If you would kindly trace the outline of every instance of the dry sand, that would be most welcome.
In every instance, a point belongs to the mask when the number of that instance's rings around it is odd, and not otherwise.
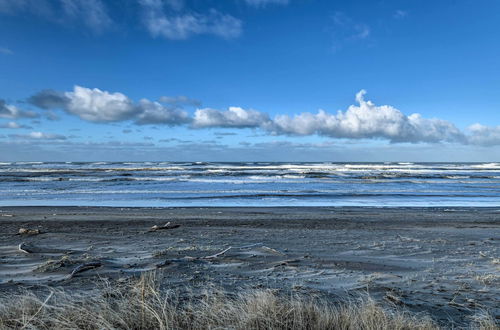
[[[394,304],[415,312],[426,312],[443,325],[465,324],[470,316],[484,309],[500,320],[500,209],[494,208],[257,208],[106,208],[84,207],[2,207],[0,211],[0,291],[45,290],[47,286],[61,286],[69,290],[92,291],[101,280],[120,281],[129,276],[137,276],[143,271],[157,269],[161,271],[164,285],[171,289],[202,288],[213,284],[231,291],[247,288],[272,288],[324,295],[330,299],[345,299],[346,295],[368,294],[383,304]],[[69,276],[78,265],[91,262],[102,266]],[[18,235],[19,228],[38,229],[40,234]],[[153,225],[163,225],[168,222],[174,227],[167,229],[148,231]],[[33,253],[24,253],[18,248],[21,243],[23,248]]]

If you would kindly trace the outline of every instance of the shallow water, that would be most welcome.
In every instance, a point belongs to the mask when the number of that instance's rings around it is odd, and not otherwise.
[[[273,163],[257,162],[253,163],[153,162],[76,162],[58,163],[36,162],[0,163],[0,206],[31,205],[118,206],[151,206],[155,207],[174,206],[379,206],[383,207],[400,206],[500,206],[500,163]]]

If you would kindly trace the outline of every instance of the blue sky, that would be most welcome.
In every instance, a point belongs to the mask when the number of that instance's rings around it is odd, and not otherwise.
[[[500,2],[455,0],[427,2],[407,0],[387,1],[241,0],[136,0],[116,1],[92,0],[0,0],[0,161],[25,160],[153,160],[384,161],[498,161],[500,157]]]

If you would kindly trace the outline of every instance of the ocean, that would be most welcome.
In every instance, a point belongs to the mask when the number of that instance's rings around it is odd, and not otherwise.
[[[208,162],[0,162],[0,206],[76,206],[165,207],[248,206],[368,206],[383,207],[472,206],[477,207],[500,206],[500,163],[284,163],[250,162],[224,163]]]

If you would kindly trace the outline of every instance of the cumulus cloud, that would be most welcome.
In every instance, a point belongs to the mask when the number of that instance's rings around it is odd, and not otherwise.
[[[44,90],[27,99],[30,103],[46,110],[61,109],[86,121],[102,123],[129,121],[137,125],[186,125],[190,128],[251,128],[260,129],[264,134],[275,135],[304,136],[315,135],[345,139],[378,139],[387,140],[393,143],[436,143],[445,142],[476,145],[500,145],[500,126],[490,127],[477,124],[473,125],[464,133],[451,122],[436,118],[424,118],[418,113],[407,115],[390,105],[376,105],[365,98],[366,91],[362,90],[356,94],[356,104],[349,106],[346,110],[332,113],[320,109],[317,113],[305,112],[294,116],[283,114],[271,118],[267,113],[239,107],[229,107],[226,111],[210,108],[198,108],[192,116],[182,108],[186,105],[193,106],[199,102],[184,96],[172,97],[161,97],[159,102],[145,99],[135,102],[122,93],[104,91],[96,88],[92,89],[75,85],[73,91],[63,92]],[[34,112],[23,111],[0,100],[0,118],[8,118],[12,119],[37,116]]]
[[[33,140],[66,140],[67,138],[66,136],[58,134],[45,133],[41,132],[32,132],[28,134],[14,134],[8,135],[12,138],[18,139]]]
[[[140,125],[154,124],[158,124],[177,125],[189,122],[190,118],[188,114],[183,110],[179,108],[175,107],[166,107],[161,104],[157,102],[153,102],[146,99],[142,99],[139,103],[137,107],[141,111],[137,118],[135,122]]]
[[[140,125],[151,124],[161,124],[176,125],[185,123],[191,119],[185,111],[178,107],[172,106],[165,106],[159,103],[143,99],[136,103],[122,93],[116,92],[112,93],[95,88],[93,89],[79,86],[75,86],[72,92],[60,92],[52,90],[44,90],[28,98],[28,101],[34,105],[47,110],[54,109],[61,109],[70,114],[75,115],[86,121],[103,123],[108,122],[117,122],[131,120]]]
[[[364,96],[366,92],[362,90],[356,96],[357,105],[351,105],[345,112],[340,111],[336,114],[330,114],[321,109],[317,114],[305,113],[292,117],[285,115],[280,115],[275,118],[271,126],[266,128],[275,134],[306,135],[316,134],[330,137],[358,139],[365,138],[376,138],[387,139],[393,142],[408,142],[412,143],[423,142],[455,142],[463,140],[463,134],[452,123],[438,119],[427,119],[418,114],[407,116],[394,107],[386,105],[376,106],[370,101],[365,101]]]
[[[495,126],[491,127],[485,126],[477,123],[467,127],[470,134],[468,137],[468,144],[487,146],[500,145],[500,126]]]
[[[192,126],[196,128],[215,127],[253,128],[262,126],[270,121],[269,117],[267,114],[254,110],[248,110],[238,107],[229,107],[229,109],[225,111],[207,108],[196,110],[193,121]]]
[[[178,8],[172,12],[165,12],[164,3],[160,0],[141,0],[139,1],[143,9],[143,21],[146,27],[153,37],[163,37],[167,39],[181,40],[186,39],[194,35],[199,35],[204,34],[213,35],[228,39],[237,37],[241,34],[242,28],[242,21],[230,15],[222,13],[214,9],[210,9],[207,13],[188,12],[182,13],[177,11],[182,7]]]
[[[22,110],[15,106],[7,104],[4,100],[0,99],[0,118],[16,119],[21,118],[35,118],[40,116],[35,112]]]
[[[245,3],[251,6],[258,7],[263,7],[270,4],[285,5],[289,4],[289,0],[244,0]]]
[[[110,122],[127,120],[132,118],[139,113],[138,109],[128,97],[121,93],[110,93],[96,88],[92,89],[78,86],[74,86],[74,91],[63,93],[68,100],[63,108],[69,113],[76,115],[85,120],[95,122]]]

